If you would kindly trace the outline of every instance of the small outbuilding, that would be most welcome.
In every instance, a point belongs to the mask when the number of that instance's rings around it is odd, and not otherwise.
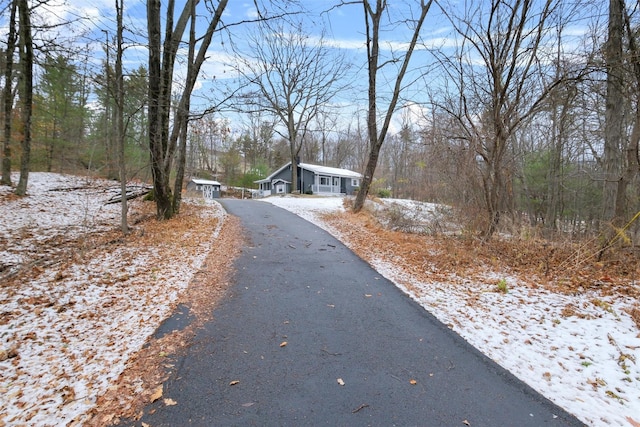
[[[325,196],[341,196],[354,194],[359,188],[362,177],[360,173],[345,169],[303,163],[298,164],[298,183],[297,187],[303,193],[320,195]],[[254,194],[258,197],[264,197],[273,195],[290,193],[292,191],[291,178],[291,161],[265,178],[257,181],[259,188]]]
[[[196,178],[192,178],[187,185],[187,191],[197,191],[202,193],[204,198],[221,198],[221,185],[218,181],[208,180]]]

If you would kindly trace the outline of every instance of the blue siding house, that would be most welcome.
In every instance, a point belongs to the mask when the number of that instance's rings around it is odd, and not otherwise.
[[[327,196],[337,196],[352,195],[359,187],[362,174],[350,170],[310,164],[304,163],[298,164],[298,188],[303,193]],[[254,182],[258,184],[259,190],[254,194],[258,197],[264,197],[272,195],[291,193],[292,189],[291,181],[292,177],[291,170],[291,161],[263,179]]]

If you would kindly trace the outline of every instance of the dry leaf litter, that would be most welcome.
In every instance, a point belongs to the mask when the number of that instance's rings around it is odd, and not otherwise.
[[[95,425],[104,425],[118,417],[116,413],[106,414],[104,409],[130,405],[122,395],[119,401],[102,401],[101,412],[95,408],[99,398],[110,390],[117,396],[119,378],[164,318],[170,314],[191,281],[195,282],[215,241],[223,229],[225,214],[219,204],[202,200],[185,200],[180,217],[164,222],[154,220],[154,204],[137,199],[130,202],[129,222],[134,228],[127,237],[118,231],[121,205],[104,203],[119,192],[119,184],[111,181],[47,173],[31,173],[29,179],[28,196],[17,198],[9,187],[0,186],[0,202],[4,212],[0,220],[0,426],[36,425],[41,426],[83,425],[93,416]],[[128,387],[131,398],[152,386],[134,374]],[[161,345],[156,343],[152,348],[166,347],[168,353],[180,346],[180,337],[168,336]],[[157,354],[152,366],[159,366]],[[156,385],[163,378],[156,373]],[[104,418],[94,420],[98,411]],[[223,256],[217,264],[226,262]]]

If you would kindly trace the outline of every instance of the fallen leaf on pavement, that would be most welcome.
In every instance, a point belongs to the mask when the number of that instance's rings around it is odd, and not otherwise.
[[[342,378],[338,378],[337,381],[339,385],[344,386],[345,384]]]
[[[412,385],[416,385],[417,383],[418,382],[414,379],[412,379],[408,382]]]
[[[470,426],[470,423],[466,420],[464,420],[463,423],[464,424],[468,426]]]
[[[239,380],[234,380],[230,382],[229,385],[232,386],[239,384]]]
[[[161,385],[157,387],[153,393],[150,398],[150,400],[152,403],[156,401],[162,397],[163,391],[163,386]]]
[[[280,347],[284,347],[288,344],[287,341],[283,341],[280,345]]]
[[[177,404],[178,403],[174,400],[170,398],[165,398],[163,401],[166,406],[172,406]]]

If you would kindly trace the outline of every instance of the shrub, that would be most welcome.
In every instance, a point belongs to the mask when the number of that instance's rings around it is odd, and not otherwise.
[[[377,195],[380,198],[390,198],[392,194],[390,189],[382,188],[378,190]]]
[[[147,193],[144,197],[143,200],[146,201],[155,201],[155,196],[154,189],[153,189]]]

